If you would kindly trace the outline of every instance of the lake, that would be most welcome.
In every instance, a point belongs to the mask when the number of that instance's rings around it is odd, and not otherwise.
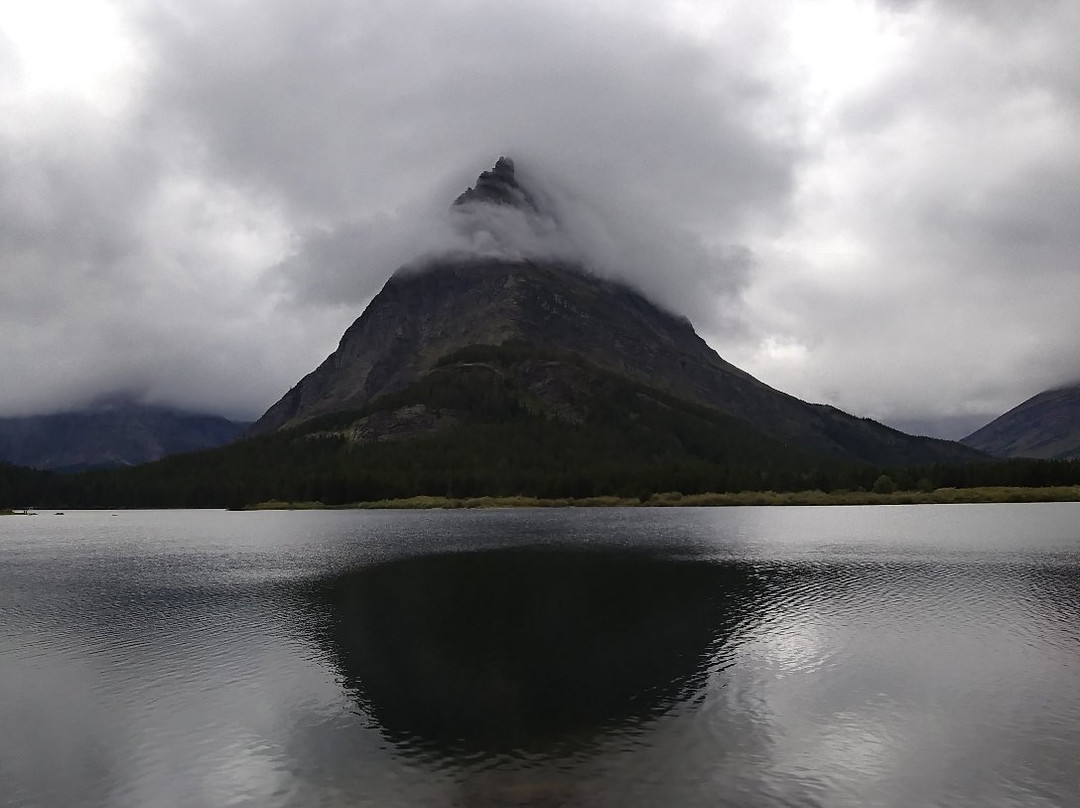
[[[216,511],[73,512],[0,519],[0,804],[11,806],[785,806],[1080,806],[1080,503],[1018,505],[381,512],[343,511],[233,513]]]

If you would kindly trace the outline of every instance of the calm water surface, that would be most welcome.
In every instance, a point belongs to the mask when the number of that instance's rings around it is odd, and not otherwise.
[[[0,519],[0,805],[24,806],[1080,806],[1080,504],[1027,505],[430,512],[85,512]]]

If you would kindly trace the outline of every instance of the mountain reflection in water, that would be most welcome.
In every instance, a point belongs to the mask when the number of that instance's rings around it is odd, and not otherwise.
[[[62,519],[14,520],[0,537],[0,804],[16,806],[65,805],[110,808],[237,805],[414,808],[733,806],[737,808],[1080,805],[1080,529],[1080,505],[960,507],[396,513],[74,513]]]
[[[750,611],[756,585],[747,567],[663,558],[645,553],[559,549],[512,549],[449,553],[388,562],[323,581],[313,589],[317,604],[327,612],[321,642],[349,691],[394,744],[444,754],[546,749],[552,744],[581,742],[602,731],[642,722],[664,712],[699,689],[706,675],[724,664],[724,649]]]

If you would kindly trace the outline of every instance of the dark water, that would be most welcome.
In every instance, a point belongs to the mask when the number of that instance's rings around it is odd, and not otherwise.
[[[0,805],[30,806],[1080,806],[1080,505],[1063,504],[830,508],[570,511],[216,513],[212,512],[76,513],[0,518]]]

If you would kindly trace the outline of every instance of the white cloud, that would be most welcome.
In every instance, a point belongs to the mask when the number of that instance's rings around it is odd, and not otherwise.
[[[471,243],[583,254],[598,272],[625,277],[664,305],[688,315],[727,358],[791,393],[894,421],[989,417],[1047,386],[1080,376],[1074,321],[1080,298],[1076,217],[1080,204],[1080,71],[1071,37],[1080,9],[1066,0],[1029,5],[956,2],[675,3],[626,4],[433,0],[414,4],[315,2],[56,3],[0,14],[0,149],[0,376],[0,414],[73,406],[122,386],[160,400],[253,417],[332,350],[340,333],[398,264],[464,237],[446,219],[447,204],[501,153],[512,156],[553,196],[561,227],[549,233],[507,211],[468,232]]]

